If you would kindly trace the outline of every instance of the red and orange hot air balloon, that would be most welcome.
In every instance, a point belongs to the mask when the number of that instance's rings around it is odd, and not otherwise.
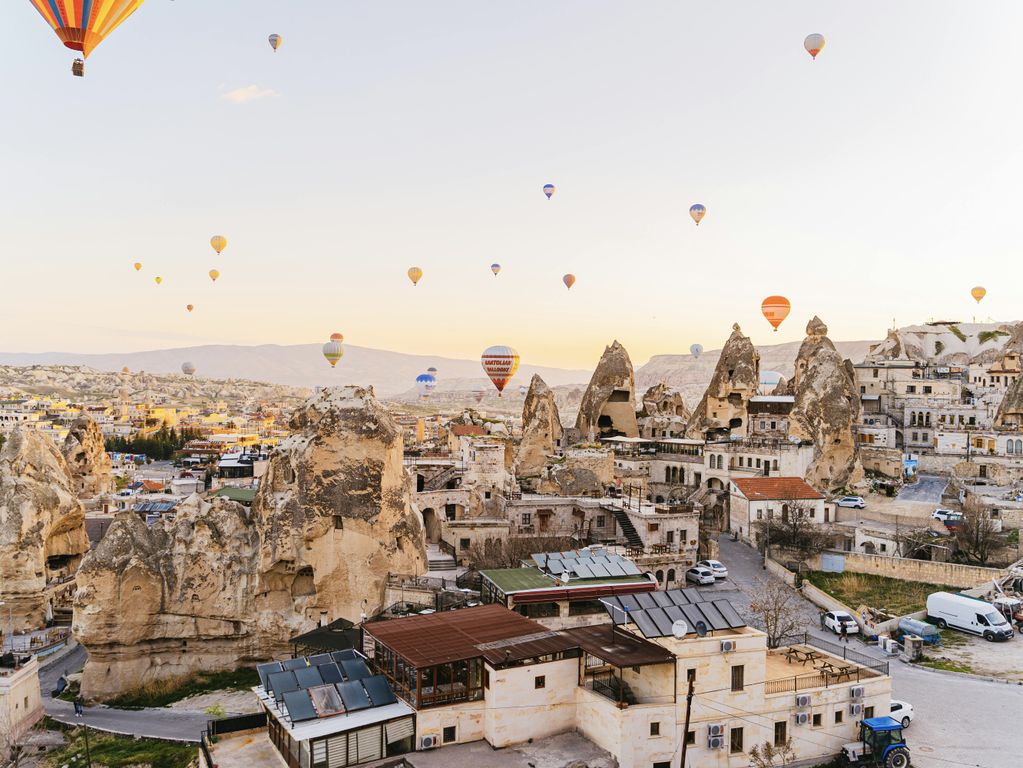
[[[144,0],[29,0],[67,48],[82,52],[84,60],[115,29],[141,6]],[[84,75],[84,61],[77,61],[73,70],[76,75]]]
[[[499,345],[490,347],[484,351],[481,357],[481,363],[483,368],[499,393],[499,397],[507,384],[511,379],[519,367],[520,357],[516,350],[508,346]]]
[[[788,299],[783,296],[775,295],[764,299],[762,303],[762,313],[777,333],[778,328],[788,315],[791,309],[791,305]]]

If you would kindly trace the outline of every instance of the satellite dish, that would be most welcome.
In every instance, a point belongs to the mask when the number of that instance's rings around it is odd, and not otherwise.
[[[699,637],[705,637],[708,632],[708,628],[705,622],[701,621],[698,621],[695,626],[695,631]]]
[[[673,635],[678,639],[684,639],[689,630],[687,622],[681,619],[680,619],[673,622],[671,629]]]

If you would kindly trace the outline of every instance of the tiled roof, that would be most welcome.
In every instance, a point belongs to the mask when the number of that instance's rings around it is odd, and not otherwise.
[[[746,498],[751,501],[782,500],[816,500],[826,498],[801,478],[795,477],[757,477],[753,478],[736,479],[732,481]]]
[[[486,430],[482,427],[477,425],[452,425],[450,429],[451,434],[457,437],[464,436],[483,436],[487,434]]]

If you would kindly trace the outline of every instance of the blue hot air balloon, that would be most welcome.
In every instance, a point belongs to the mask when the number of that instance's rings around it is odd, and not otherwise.
[[[417,390],[419,394],[423,399],[427,399],[434,390],[436,386],[436,377],[429,373],[419,374],[415,381]]]
[[[543,191],[547,198],[551,199],[556,190],[555,185],[548,183],[543,186]]]
[[[692,355],[695,359],[698,359],[704,350],[703,346],[699,343],[695,343],[690,346],[690,351]]]

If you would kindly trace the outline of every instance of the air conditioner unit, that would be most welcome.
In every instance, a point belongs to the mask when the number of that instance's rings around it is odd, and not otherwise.
[[[734,651],[736,646],[735,641],[727,640],[723,640],[720,644],[720,648],[721,652],[725,653]]]
[[[708,749],[720,749],[724,747],[725,740],[723,736],[716,736],[708,738]]]
[[[810,695],[806,694],[796,695],[796,707],[803,708],[811,706],[812,701]]]
[[[796,725],[806,725],[810,720],[810,715],[807,713],[796,713],[795,717],[795,721]]]
[[[708,725],[708,735],[710,738],[717,737],[724,737],[725,733],[725,725]]]
[[[859,703],[854,703],[850,705],[850,714],[854,716],[860,716],[862,713],[863,705]]]
[[[440,736],[433,734],[429,735],[422,735],[420,741],[421,749],[430,749],[438,747],[440,743]]]
[[[865,690],[864,686],[854,686],[850,688],[850,692],[851,698],[856,699],[862,698],[865,694]]]

